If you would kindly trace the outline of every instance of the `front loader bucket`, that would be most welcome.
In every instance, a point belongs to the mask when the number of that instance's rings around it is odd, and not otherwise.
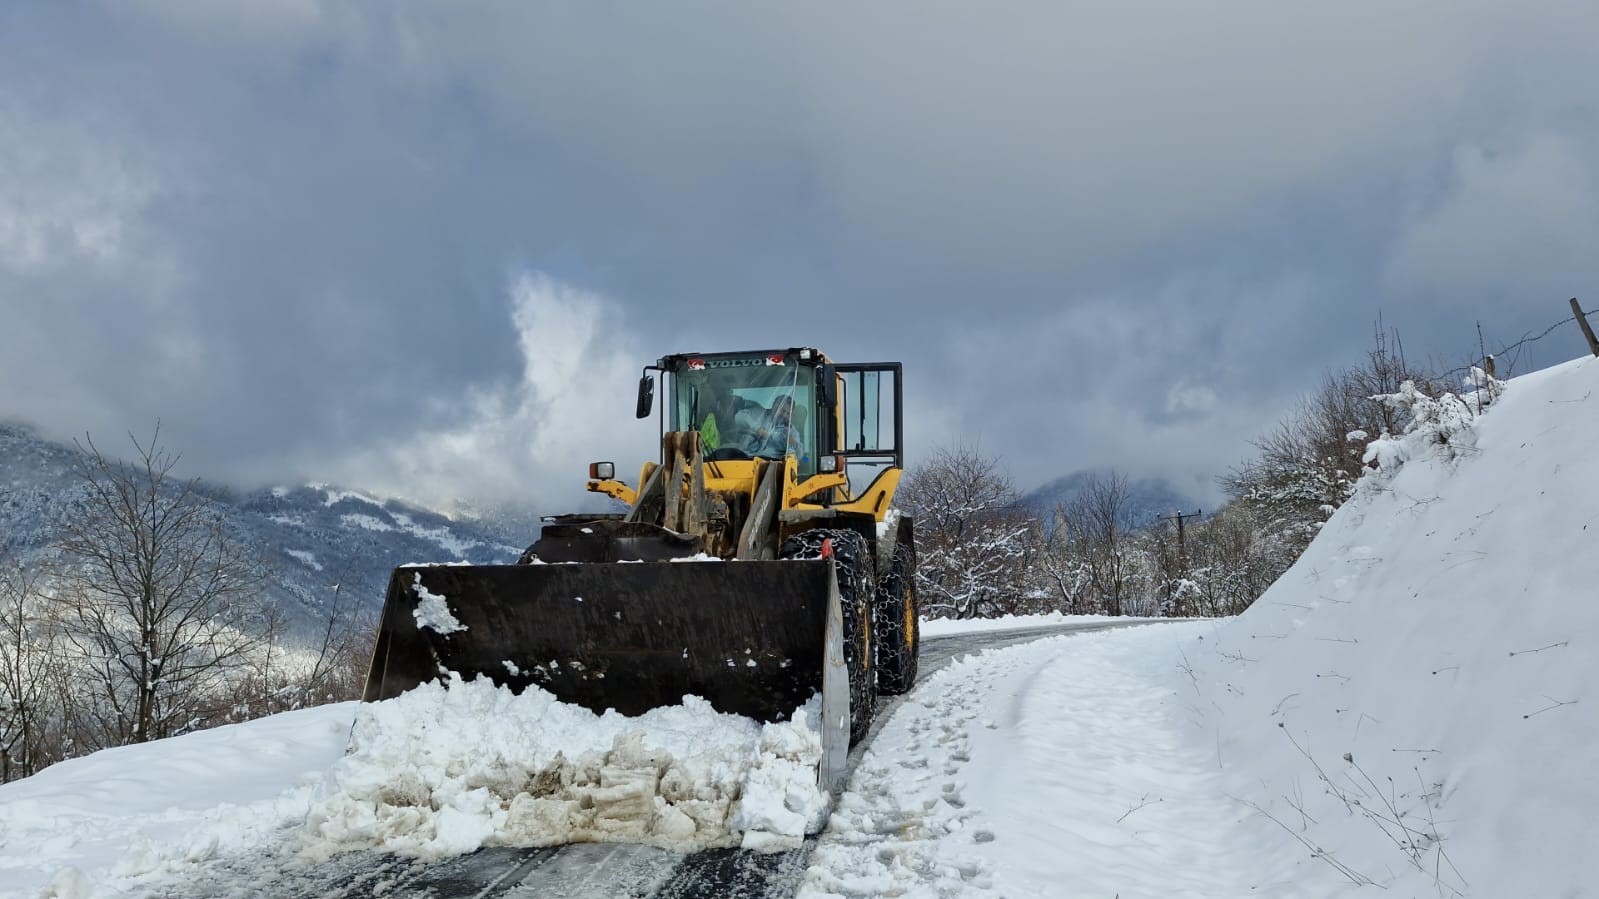
[[[364,697],[367,702],[388,699],[450,670],[467,679],[481,676],[519,691],[536,684],[566,702],[632,716],[697,694],[719,711],[770,721],[785,718],[819,691],[823,695],[823,786],[835,790],[842,775],[849,730],[848,690],[838,592],[832,560],[611,562],[485,566],[404,566],[392,574]],[[463,629],[448,633],[418,625],[418,606],[440,596]]]

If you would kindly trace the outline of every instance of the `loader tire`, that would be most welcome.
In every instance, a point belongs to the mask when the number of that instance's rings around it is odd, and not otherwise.
[[[876,655],[877,689],[880,694],[897,695],[909,691],[916,681],[919,646],[919,624],[914,592],[914,553],[910,545],[896,544],[889,572],[879,582],[873,609],[873,634]]]
[[[875,668],[872,664],[872,621],[871,606],[874,595],[873,568],[870,550],[864,537],[855,531],[839,529],[815,529],[789,537],[780,549],[780,559],[820,558],[824,541],[830,541],[837,575],[843,624],[844,654],[849,683],[851,725],[849,742],[853,745],[865,736],[871,725],[877,691]]]

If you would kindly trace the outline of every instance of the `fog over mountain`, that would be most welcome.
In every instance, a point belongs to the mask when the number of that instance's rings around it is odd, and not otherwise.
[[[1131,531],[1156,526],[1159,518],[1179,511],[1190,513],[1200,509],[1199,500],[1178,490],[1162,478],[1125,479],[1125,498],[1121,519],[1122,525]],[[1050,521],[1057,507],[1067,507],[1095,482],[1106,484],[1118,476],[1112,469],[1077,472],[1058,478],[1027,492],[1021,497],[1020,504],[1046,522]]]
[[[454,520],[415,506],[325,484],[274,487],[245,492],[202,481],[200,492],[214,501],[229,537],[243,544],[266,571],[262,587],[272,605],[283,612],[292,638],[304,642],[333,614],[375,613],[381,606],[391,570],[401,564],[422,561],[512,562],[536,535],[520,533],[495,521]],[[0,423],[0,548],[27,560],[44,560],[56,556],[57,524],[85,500],[84,487],[71,470],[74,447],[46,440],[25,425]],[[106,456],[124,455],[116,445],[101,445]]]

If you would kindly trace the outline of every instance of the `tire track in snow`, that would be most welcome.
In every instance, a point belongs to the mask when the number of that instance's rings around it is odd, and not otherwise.
[[[1259,883],[1256,858],[1265,844],[1247,809],[1227,795],[1212,754],[1196,743],[1182,719],[1187,700],[1176,691],[1171,673],[1179,661],[1175,645],[1215,626],[1208,623],[1188,623],[1157,631],[1078,638],[1067,651],[1055,640],[1010,652],[1020,664],[993,684],[995,705],[1005,713],[977,732],[973,764],[965,771],[976,792],[996,803],[978,819],[994,836],[980,850],[995,866],[995,890],[1010,899],[1067,895],[1217,899],[1294,894],[1292,885]]]
[[[1144,691],[1129,693],[1129,671],[1082,659],[1092,645],[1125,646],[1128,638],[1077,637],[1066,651],[1060,639],[1014,647],[953,661],[908,698],[872,742],[822,837],[799,893],[800,897],[957,896],[994,891],[1008,896],[1079,894],[1057,875],[1070,869],[1063,855],[1082,849],[1059,825],[1067,810],[1058,803],[1080,786],[1071,773],[1041,782],[1035,777],[1040,771],[1073,771],[1049,722],[1072,719],[1085,731],[1076,738],[1091,756],[1109,740],[1111,756],[1126,749],[1106,728],[1130,713],[1125,731],[1136,736],[1158,732],[1171,689],[1164,678],[1145,675]],[[1079,665],[1105,669],[1104,679],[1085,684],[1076,696],[1052,692],[1055,675],[1073,681]],[[1052,875],[1039,892],[1007,875],[1022,855]],[[1143,783],[1117,780],[1128,773],[1104,764],[1115,820],[1139,800],[1122,805],[1120,792]],[[1186,748],[1174,730],[1169,744],[1148,750],[1158,756],[1186,760]],[[1018,811],[1030,812],[1022,832],[1037,838],[1027,845],[998,823],[1017,820]],[[1121,896],[1165,896],[1185,893],[1123,888]],[[1171,644],[1176,633],[1133,640],[1140,645]],[[977,808],[973,797],[1004,798],[1002,807]],[[1180,765],[1166,785],[1184,785],[1189,771]],[[996,790],[997,771],[1013,780],[1008,790]],[[1101,883],[1095,880],[1081,894],[1099,896]],[[1099,625],[1059,630],[1107,630]],[[1189,894],[1224,896],[1234,891]],[[1086,785],[1090,794],[1106,784]],[[1040,796],[1041,785],[1054,792]]]
[[[939,896],[963,892],[968,884],[982,888],[991,882],[991,872],[980,856],[954,837],[971,829],[960,771],[971,758],[969,728],[984,710],[996,666],[986,657],[981,663],[968,658],[952,661],[904,700],[873,741],[839,801],[813,857],[798,895],[855,899],[899,894],[917,888]]]

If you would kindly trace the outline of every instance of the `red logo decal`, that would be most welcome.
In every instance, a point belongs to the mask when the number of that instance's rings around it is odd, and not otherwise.
[[[687,361],[688,370],[693,371],[703,371],[706,367],[705,361],[702,359],[691,359]]]
[[[780,366],[785,364],[785,360],[783,354],[773,354],[766,357],[766,364],[770,366],[773,365]]]

